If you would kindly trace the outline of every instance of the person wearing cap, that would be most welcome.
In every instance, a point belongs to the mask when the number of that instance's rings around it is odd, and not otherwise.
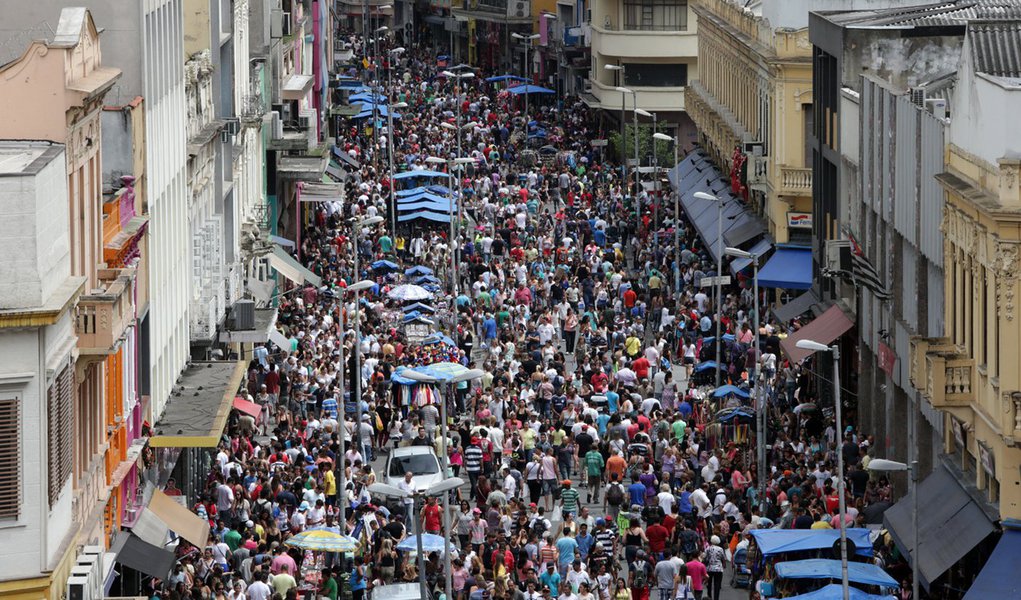
[[[722,587],[723,574],[727,564],[727,557],[726,552],[721,546],[721,541],[718,536],[714,535],[710,539],[710,544],[705,550],[703,559],[708,576],[707,596],[707,600],[719,600],[720,594]]]
[[[560,594],[560,589],[562,578],[560,574],[556,569],[554,564],[551,562],[546,565],[546,571],[540,575],[539,580],[540,584],[544,586],[549,592],[549,598],[558,598]]]
[[[565,479],[561,481],[562,489],[560,494],[562,505],[562,512],[564,516],[576,514],[578,510],[579,500],[580,495],[578,491],[572,487],[572,481],[569,479]]]

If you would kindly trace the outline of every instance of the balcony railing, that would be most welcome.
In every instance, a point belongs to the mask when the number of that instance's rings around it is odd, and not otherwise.
[[[812,191],[812,184],[813,180],[812,169],[781,166],[779,174],[780,179],[779,184],[781,194],[789,194],[810,195]]]
[[[108,354],[113,352],[118,341],[122,336],[134,317],[133,302],[133,283],[135,276],[135,269],[103,269],[98,272],[104,288],[93,293],[83,295],[79,301],[76,313],[76,328],[78,336],[78,347],[83,354]]]

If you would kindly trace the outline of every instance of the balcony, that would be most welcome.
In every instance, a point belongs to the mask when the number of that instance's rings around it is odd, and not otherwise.
[[[591,44],[592,50],[606,57],[614,57],[624,59],[656,58],[675,59],[688,57],[693,58],[697,56],[697,36],[694,28],[687,30],[661,30],[647,29],[621,30],[593,25]]]
[[[801,196],[811,196],[813,175],[811,168],[800,168],[781,165],[779,171],[779,188],[778,192],[780,195]]]
[[[134,318],[133,293],[135,274],[135,269],[100,269],[99,275],[103,288],[81,296],[76,311],[76,326],[79,350],[82,354],[101,355],[113,354],[118,342]]]
[[[911,383],[929,399],[934,408],[941,409],[970,407],[976,400],[975,360],[963,354],[945,338],[914,338],[911,343]]]
[[[681,111],[685,110],[684,93],[684,87],[635,87],[638,107],[653,112]],[[615,90],[613,86],[609,86],[596,81],[589,80],[591,84],[590,93],[599,107],[609,111],[620,110],[622,103],[622,93]],[[628,122],[630,123],[630,112],[633,108],[632,99],[629,94],[626,99],[628,115]]]

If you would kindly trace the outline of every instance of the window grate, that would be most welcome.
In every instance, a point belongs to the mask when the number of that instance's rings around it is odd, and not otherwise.
[[[17,520],[20,516],[22,465],[20,450],[20,433],[21,429],[20,420],[20,398],[1,398],[0,403],[0,521]]]
[[[67,365],[59,373],[49,387],[47,396],[48,402],[47,414],[48,450],[48,493],[50,508],[59,500],[60,493],[65,483],[71,474],[73,463],[72,433],[73,419],[73,365]]]

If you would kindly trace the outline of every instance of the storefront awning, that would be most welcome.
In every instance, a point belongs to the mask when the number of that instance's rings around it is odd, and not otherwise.
[[[770,259],[759,271],[759,287],[806,290],[812,288],[812,250],[808,247],[784,245],[778,245],[776,251]]]
[[[195,447],[214,448],[220,440],[232,406],[233,399],[246,374],[245,361],[227,361],[193,362],[182,374],[174,386],[174,390],[163,414],[154,427],[154,435],[150,440],[150,446],[176,448]]]
[[[842,565],[840,560],[828,559],[805,559],[780,562],[775,565],[776,575],[784,579],[840,579],[842,575]],[[898,581],[885,572],[881,567],[871,563],[849,561],[847,565],[848,569],[848,580],[851,582],[882,587],[898,587]]]
[[[761,239],[752,246],[748,251],[749,253],[759,257],[759,262],[760,268],[765,262],[763,256],[773,247],[772,240],[767,237]],[[751,258],[733,258],[730,263],[730,270],[735,275],[751,266],[753,262]]]
[[[811,310],[813,306],[821,302],[813,290],[808,290],[796,298],[772,310],[774,316],[781,322],[789,321]]]
[[[972,584],[963,600],[984,600],[992,598],[1021,598],[1021,570],[1018,561],[1021,556],[1021,529],[1005,529],[1004,532],[994,551],[987,561],[979,575]]]
[[[261,406],[254,402],[251,402],[241,397],[235,397],[233,403],[233,407],[243,413],[253,417],[257,422],[259,419],[262,411]]]
[[[155,490],[149,503],[133,526],[133,533],[147,543],[162,547],[171,537],[170,532],[200,548],[204,548],[208,541],[209,531],[209,523],[159,490]]]
[[[924,518],[919,519],[918,543],[919,547],[918,561],[921,583],[927,590],[931,584],[996,529],[985,513],[968,494],[945,467],[941,463],[934,472],[918,485],[919,500],[917,509]],[[884,523],[900,550],[910,556],[914,555],[914,531],[912,523],[913,497],[909,494],[884,513]],[[1012,570],[1017,574],[1017,555],[1013,556]],[[982,598],[1011,597],[1017,596],[982,596]]]
[[[270,333],[270,339],[279,349],[289,351],[291,347],[290,339],[278,330],[274,328]]]
[[[272,252],[268,256],[270,266],[286,278],[299,285],[309,283],[317,287],[322,284],[321,278],[303,266],[278,245],[274,245]]]
[[[150,545],[131,533],[122,532],[115,540],[111,547],[116,555],[116,561],[125,566],[150,576],[165,580],[173,569],[175,562],[175,556],[173,552],[164,548]]]
[[[838,306],[834,305],[817,318],[781,341],[781,347],[792,363],[797,363],[811,355],[813,351],[797,348],[796,343],[802,339],[809,339],[822,344],[829,344],[853,327],[853,323]]]
[[[260,344],[265,343],[269,340],[270,332],[275,328],[278,312],[276,308],[254,308],[254,326],[250,329],[240,329],[237,319],[232,326],[228,320],[228,327],[224,327],[219,336],[219,341],[223,343],[239,343]]]

